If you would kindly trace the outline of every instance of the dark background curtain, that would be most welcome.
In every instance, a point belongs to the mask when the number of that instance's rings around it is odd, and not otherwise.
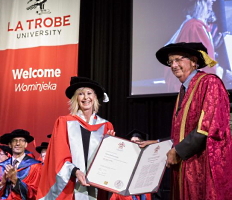
[[[91,78],[103,85],[110,99],[109,103],[101,103],[101,108],[98,114],[107,119],[113,123],[117,136],[123,136],[135,128],[149,134],[150,139],[156,139],[169,136],[171,125],[172,113],[174,106],[176,95],[169,96],[149,97],[129,97],[130,84],[131,50],[131,34],[132,0],[81,0],[80,23],[80,30],[78,75]]]
[[[117,136],[123,137],[132,130],[136,129],[149,134],[149,139],[156,139],[170,136],[172,113],[174,106],[176,95],[169,96],[129,98],[130,84],[131,50],[132,0],[81,0],[80,21],[79,55],[78,68],[78,75],[91,78],[103,85],[110,99],[108,103],[101,103],[101,107],[98,114],[102,117],[109,120],[114,126]],[[155,199],[160,199],[167,200],[169,193],[169,173],[167,169],[160,187],[159,195],[153,195]],[[101,196],[100,200],[108,198]],[[157,197],[161,194],[161,198]]]
[[[80,12],[80,28],[79,51],[78,75],[91,78],[100,83],[105,87],[106,91],[111,100],[106,104],[102,103],[99,115],[113,123],[117,136],[123,137],[132,130],[136,129],[149,134],[149,139],[156,139],[170,136],[172,115],[174,107],[175,101],[177,95],[146,97],[133,98],[129,97],[130,85],[131,50],[132,16],[132,0],[82,0]],[[167,169],[163,178],[158,195],[153,195],[153,199],[160,199],[165,200],[169,199],[170,189],[170,185],[169,170]],[[102,195],[98,200],[104,200],[108,198]]]

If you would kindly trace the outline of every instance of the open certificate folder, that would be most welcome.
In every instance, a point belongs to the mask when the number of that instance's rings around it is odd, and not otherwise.
[[[117,137],[106,135],[103,139],[95,157],[87,173],[87,179],[90,185],[112,192],[121,194],[122,195],[133,195],[137,194],[146,193],[157,192],[166,167],[166,153],[171,149],[172,145],[172,141],[168,140],[158,143],[152,144],[144,148],[140,148],[137,144],[125,139]]]

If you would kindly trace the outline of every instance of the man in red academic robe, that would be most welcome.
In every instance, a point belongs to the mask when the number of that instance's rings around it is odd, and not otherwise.
[[[178,43],[174,44],[170,44],[160,49],[156,52],[157,59],[163,64],[170,67],[170,69],[181,83],[185,93],[182,99],[182,91],[178,97],[173,116],[172,127],[172,131],[171,135],[175,146],[167,153],[167,166],[172,168],[172,199],[175,200],[230,200],[232,196],[232,141],[229,121],[230,117],[230,106],[228,94],[220,78],[215,75],[206,73],[198,70],[197,67],[202,68],[206,66],[211,66],[215,65],[215,61],[208,57],[207,50],[202,43]]]
[[[9,133],[5,134],[0,138],[0,142],[4,144],[8,144],[12,150],[12,156],[6,160],[0,163],[0,180],[1,178],[0,187],[0,199],[19,200],[35,200],[36,198],[37,190],[40,178],[41,169],[42,165],[41,162],[25,154],[25,149],[28,143],[35,139],[30,135],[28,131],[21,129],[17,129]]]

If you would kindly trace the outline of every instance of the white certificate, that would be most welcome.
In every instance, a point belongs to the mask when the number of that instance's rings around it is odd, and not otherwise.
[[[163,142],[150,145],[144,148],[140,148],[137,144],[125,139],[112,136],[106,135],[103,140],[91,165],[87,173],[87,179],[90,184],[97,187],[104,189],[108,191],[119,193],[123,195],[128,195],[144,193],[155,192],[157,191],[165,168],[166,160],[166,153],[171,149],[172,145],[171,139]]]

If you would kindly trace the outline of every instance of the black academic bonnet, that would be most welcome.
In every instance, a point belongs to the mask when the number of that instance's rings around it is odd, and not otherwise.
[[[145,133],[137,129],[133,129],[133,130],[129,132],[126,136],[126,139],[131,140],[132,137],[137,137],[143,140],[148,140],[148,134]]]
[[[8,153],[8,154],[12,155],[12,149],[8,146],[4,145],[0,145],[0,149],[6,154]]]
[[[99,99],[103,97],[104,95],[104,89],[101,85],[94,81],[88,78],[82,77],[78,77],[74,76],[76,77],[71,77],[70,84],[70,86],[66,89],[65,93],[68,98],[71,99],[77,89],[82,87],[86,87],[90,88],[94,90],[98,98]]]
[[[4,144],[8,144],[7,145],[11,142],[12,139],[17,137],[21,137],[25,138],[25,139],[27,142],[28,143],[32,142],[34,139],[34,137],[30,135],[31,134],[27,131],[22,129],[15,129],[17,130],[13,130],[11,133],[7,133],[1,136],[0,139],[0,143]]]
[[[42,142],[41,145],[36,147],[36,151],[39,153],[41,153],[42,149],[47,149],[48,148],[48,144],[50,143],[46,142]]]
[[[169,59],[169,54],[176,53],[181,53],[179,52],[187,53],[192,56],[196,56],[198,59],[197,64],[199,65],[197,69],[202,68],[208,65],[209,64],[206,64],[204,56],[202,54],[203,51],[206,55],[208,53],[206,47],[201,43],[188,43],[182,42],[180,43],[172,43],[165,46],[159,49],[156,53],[156,57],[160,63],[161,63],[166,66],[168,66],[167,62]]]

